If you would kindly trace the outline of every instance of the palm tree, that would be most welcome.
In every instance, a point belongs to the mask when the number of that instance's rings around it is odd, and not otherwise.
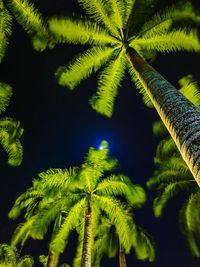
[[[183,50],[200,52],[200,44],[197,37],[197,32],[193,25],[200,22],[200,18],[193,9],[190,3],[174,5],[158,12],[153,14],[156,1],[152,0],[110,0],[106,1],[98,0],[91,1],[87,0],[78,0],[78,2],[85,10],[89,18],[79,20],[71,18],[53,18],[49,20],[49,26],[51,31],[55,36],[56,42],[88,45],[92,46],[83,53],[79,55],[66,67],[62,67],[58,69],[57,73],[59,84],[74,89],[81,81],[100,69],[103,66],[98,79],[98,84],[97,93],[91,98],[90,103],[95,110],[109,117],[112,115],[114,100],[117,94],[119,86],[127,68],[136,85],[145,96],[151,100],[162,120],[166,126],[198,184],[200,186],[200,150],[198,149],[200,137],[199,123],[200,117],[200,112],[154,69],[144,60],[150,58],[157,52],[167,52]],[[187,25],[183,25],[183,21],[192,22]]]
[[[0,119],[0,143],[8,155],[8,164],[12,166],[16,166],[20,165],[22,161],[23,153],[22,146],[19,140],[23,133],[23,130],[20,125],[20,122],[12,118],[8,117],[5,117]],[[5,111],[5,110],[9,103],[11,95],[12,95],[12,90],[10,86],[4,83],[0,83],[0,114]]]
[[[6,48],[8,43],[8,39],[12,32],[12,28],[13,20],[17,20],[17,21],[30,36],[32,40],[33,45],[36,50],[41,51],[48,47],[52,47],[53,44],[48,31],[45,21],[42,17],[40,13],[29,0],[0,0],[0,33],[1,31],[0,38],[0,63],[5,55]]]
[[[158,166],[158,168],[154,173],[153,177],[148,180],[147,185],[150,187],[156,186],[158,192],[157,196],[154,200],[153,205],[154,213],[156,217],[161,216],[164,208],[168,201],[180,192],[185,191],[186,193],[186,199],[179,213],[181,230],[185,236],[190,249],[193,255],[200,258],[200,250],[198,245],[198,241],[200,232],[200,212],[199,214],[200,207],[200,203],[199,199],[200,195],[200,189],[194,181],[191,173],[187,166],[181,157],[179,152],[176,147],[174,141],[170,138],[164,125],[159,121],[154,124],[153,130],[155,134],[163,138],[158,145],[156,153],[155,162]],[[196,105],[200,108],[200,93],[196,83],[192,82],[192,76],[182,78],[179,82],[183,87],[179,90]]]
[[[115,257],[119,251],[119,267],[126,267],[126,258],[125,254],[129,252],[129,247],[128,250],[122,246],[119,237],[118,237],[115,225],[109,221],[107,217],[102,217],[101,222],[96,231],[95,238],[95,242],[93,248],[93,262],[92,266],[99,267],[101,259],[104,254],[108,255],[109,258]],[[134,247],[137,259],[153,261],[155,257],[155,251],[152,239],[142,228],[137,225],[132,221],[130,221],[128,224],[131,229],[132,235],[130,239],[132,243],[132,247]],[[128,217],[127,220],[130,220]],[[77,265],[73,265],[76,267]]]
[[[91,266],[91,246],[93,242],[93,234],[92,236],[93,227],[102,212],[106,214],[112,223],[116,224],[116,229],[121,242],[124,247],[131,247],[130,241],[131,231],[124,221],[125,216],[130,216],[123,205],[118,198],[123,196],[132,205],[140,206],[145,200],[145,194],[143,189],[138,185],[133,185],[127,176],[113,174],[107,177],[103,176],[105,172],[111,171],[116,165],[116,160],[109,157],[107,144],[104,140],[101,145],[101,149],[90,148],[83,165],[79,168],[72,169],[74,173],[70,173],[66,170],[63,170],[63,175],[57,175],[51,170],[39,175],[39,179],[33,181],[34,186],[19,196],[9,214],[10,219],[18,217],[23,209],[26,209],[25,217],[26,221],[17,228],[13,236],[11,244],[15,246],[21,241],[22,245],[29,236],[36,239],[41,239],[47,231],[49,224],[54,221],[57,226],[53,233],[49,247],[49,266],[54,266],[54,255],[58,255],[64,251],[70,232],[79,227],[82,218],[84,218],[83,231],[82,258],[81,266]],[[58,173],[62,171],[58,169]]]
[[[20,257],[20,256],[16,249],[7,244],[3,243],[4,244],[0,244],[0,266],[3,267],[32,267],[34,263],[33,257],[29,255],[27,255]]]

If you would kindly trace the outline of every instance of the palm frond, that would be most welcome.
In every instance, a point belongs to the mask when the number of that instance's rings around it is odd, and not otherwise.
[[[167,135],[165,134],[168,134],[168,132],[165,126],[161,120],[157,121],[153,123],[153,127],[152,130],[154,135],[159,137],[163,137]]]
[[[116,27],[113,25],[112,21],[107,13],[108,5],[105,4],[103,0],[92,0],[94,1],[86,0],[78,0],[78,1],[80,4],[86,11],[89,16],[97,22],[105,25],[105,26],[110,32],[116,36],[118,36],[118,32]]]
[[[22,159],[23,155],[23,151],[22,146],[19,140],[23,133],[23,128],[21,128],[20,123],[20,122],[15,120],[11,118],[5,118],[0,120],[0,142],[4,149],[8,154],[8,164],[12,166],[17,166],[21,164]]]
[[[189,196],[189,198],[186,209],[186,217],[188,228],[191,232],[196,233],[196,235],[200,234],[200,216],[199,212],[200,208],[200,203],[199,199],[200,195],[200,190],[197,189],[197,192],[194,193]]]
[[[179,91],[180,92],[196,106],[200,108],[200,90],[198,86],[197,81],[194,80],[192,76],[193,75],[189,75],[182,78],[178,81],[181,87]]]
[[[4,1],[1,1],[0,6],[1,10],[0,15],[0,62],[1,62],[5,54],[6,49],[8,42],[8,38],[11,34],[11,30],[12,18],[10,15],[10,14],[6,8],[4,7],[3,2]]]
[[[91,44],[98,45],[113,44],[117,44],[117,40],[110,36],[109,35],[109,34],[96,24],[86,20],[86,21],[75,20],[68,18],[63,18],[59,19],[57,18],[53,18],[49,20],[49,26],[50,30],[55,36],[57,41],[63,43],[63,42],[75,44]]]
[[[26,255],[22,257],[18,260],[17,265],[17,267],[32,267],[34,265],[34,261],[33,257],[29,255]]]
[[[15,263],[16,265],[16,259],[17,253],[15,248],[13,248],[9,245],[5,243],[1,243],[3,244],[0,244],[0,265],[4,263],[5,265],[3,266],[6,266],[6,262],[7,264],[11,264],[10,263],[14,265]]]
[[[142,48],[143,49],[156,51],[161,52],[167,52],[184,50],[187,51],[196,51],[196,52],[200,51],[200,44],[198,38],[197,31],[192,29],[191,30],[187,29],[177,29],[179,30],[166,31],[168,32],[153,34],[149,34],[147,33],[140,38],[135,38],[130,44],[131,47],[137,50],[139,49],[138,47]]]
[[[127,28],[127,24],[128,20],[130,17],[135,1],[136,0],[125,0],[121,1],[124,2],[124,8],[123,21],[123,25],[124,29]]]
[[[93,195],[93,201],[95,202],[95,206],[100,208],[107,216],[111,222],[115,225],[117,234],[123,247],[125,248],[127,252],[130,250],[132,243],[132,239],[131,241],[130,237],[132,234],[130,225],[134,224],[133,223],[131,216],[130,217],[125,208],[120,202],[115,199],[110,197]],[[129,217],[129,220],[127,220],[127,217]]]
[[[90,103],[93,108],[98,112],[101,114],[108,116],[106,117],[111,117],[113,110],[114,102],[116,95],[117,97],[118,88],[122,79],[123,78],[126,66],[125,61],[125,56],[123,51],[121,51],[116,59],[113,60],[109,62],[108,66],[103,70],[99,78],[98,83],[97,93],[91,98]]]
[[[134,247],[137,259],[142,260],[148,260],[151,262],[153,262],[155,258],[155,245],[152,237],[145,230],[138,226],[137,227],[137,235],[136,244]]]
[[[8,85],[4,83],[0,83],[0,113],[4,112],[9,103],[10,99],[10,98],[12,95],[12,88]],[[0,35],[1,37],[1,32]],[[1,52],[1,47],[0,50]],[[0,15],[1,17],[1,13]]]
[[[85,198],[83,198],[73,206],[68,213],[61,226],[60,229],[56,235],[55,235],[50,244],[50,250],[53,252],[58,253],[63,252],[65,247],[67,244],[67,238],[71,230],[75,228],[76,225],[83,216],[85,202]]]
[[[99,47],[94,47],[92,48],[87,50],[86,52],[79,55],[72,61],[70,65],[65,68],[66,67],[60,67],[57,72],[56,75],[58,77],[58,81],[60,85],[64,86],[68,86],[70,89],[74,89],[81,81],[89,77],[92,73],[97,71],[101,66],[107,62],[107,61],[111,56],[114,50],[113,48],[105,47],[107,48]]]
[[[192,254],[196,257],[200,257],[200,249],[198,245],[196,236],[195,232],[191,231],[191,230],[188,226],[188,206],[189,198],[188,198],[182,207],[179,214],[179,218],[181,229],[182,232],[185,237]],[[197,209],[195,212],[199,213],[198,212]],[[192,215],[191,213],[190,215]]]
[[[182,190],[184,189],[189,190],[191,186],[191,183],[187,181],[178,181],[180,182],[176,182],[168,184],[163,190],[163,192],[160,192],[159,196],[158,196],[154,199],[153,206],[154,213],[156,217],[157,217],[161,216],[163,209],[165,206],[168,200],[176,195]]]
[[[111,0],[106,2],[111,5],[111,12],[110,17],[113,22],[115,26],[115,27],[119,29],[121,34],[123,34],[124,23],[123,22],[123,18],[125,14],[125,8],[124,1],[118,0]]]
[[[154,158],[154,162],[157,163],[164,161],[170,158],[170,157],[178,155],[179,157],[179,153],[175,143],[172,138],[168,138],[170,139],[165,139],[161,140],[161,141],[158,145],[156,151],[156,157]],[[182,158],[178,159],[180,161],[181,159]]]
[[[49,36],[44,20],[43,20],[41,15],[38,10],[34,7],[33,3],[31,3],[27,0],[8,0],[8,4],[10,8],[15,16],[18,22],[25,30],[32,37],[33,45],[35,49],[40,51],[44,50],[47,46],[49,41]]]

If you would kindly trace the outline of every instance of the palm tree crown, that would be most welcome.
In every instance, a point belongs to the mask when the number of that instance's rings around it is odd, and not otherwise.
[[[128,59],[127,52],[129,47],[133,49],[143,58],[148,58],[154,56],[155,52],[168,52],[181,50],[194,51],[200,51],[200,45],[197,36],[196,30],[189,27],[177,27],[182,19],[186,19],[187,21],[200,22],[200,17],[196,15],[190,3],[175,5],[152,15],[155,5],[156,1],[150,0],[128,0],[124,1],[108,0],[109,1],[97,0],[92,1],[86,0],[78,0],[79,4],[85,9],[87,15],[86,19],[79,20],[71,18],[54,18],[50,19],[49,24],[50,30],[55,36],[58,42],[67,42],[67,43],[88,45],[92,47],[79,55],[66,67],[62,67],[58,69],[57,73],[59,84],[64,86],[67,85],[70,89],[74,89],[80,82],[101,68],[98,80],[98,87],[97,92],[90,100],[92,107],[100,113],[110,117],[112,115],[114,100],[117,94],[118,88],[125,73],[125,70],[128,70],[137,87],[144,93],[140,78],[132,65]],[[148,21],[150,14],[153,18]],[[176,22],[176,28],[172,27]]]

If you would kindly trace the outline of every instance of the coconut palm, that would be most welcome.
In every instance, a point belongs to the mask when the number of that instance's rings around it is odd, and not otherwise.
[[[180,192],[185,191],[186,193],[186,199],[179,213],[181,229],[186,238],[188,244],[193,255],[200,258],[200,250],[198,244],[200,233],[200,212],[199,214],[200,207],[200,203],[199,199],[200,195],[200,190],[196,183],[194,182],[193,177],[189,169],[183,160],[174,142],[169,136],[165,127],[161,121],[154,123],[153,131],[155,135],[163,137],[161,141],[158,145],[156,153],[155,162],[158,166],[157,170],[154,173],[153,177],[148,180],[147,185],[150,187],[156,187],[158,192],[157,196],[154,200],[153,205],[154,213],[156,217],[161,216],[164,208],[169,200],[174,197]],[[178,83],[182,86],[180,91],[196,105],[200,108],[200,98],[197,84],[190,75],[181,79]]]
[[[29,189],[18,198],[8,216],[13,219],[19,216],[21,211],[25,209],[25,215],[26,221],[17,228],[12,239],[12,245],[16,245],[20,242],[23,244],[28,237],[38,239],[42,239],[47,230],[50,223],[55,221],[55,225],[49,248],[49,266],[54,266],[54,256],[64,251],[70,232],[80,227],[80,223],[84,217],[83,230],[82,261],[80,266],[91,266],[91,247],[93,240],[92,230],[95,223],[102,212],[108,215],[111,222],[115,224],[117,232],[124,247],[131,247],[130,239],[131,231],[126,231],[129,227],[125,228],[126,222],[124,222],[125,216],[130,216],[121,202],[118,197],[124,197],[131,205],[140,206],[145,200],[145,194],[142,188],[138,185],[133,185],[127,176],[113,174],[107,177],[104,177],[105,172],[111,171],[116,165],[116,160],[109,157],[107,144],[104,140],[101,145],[101,149],[90,148],[83,165],[79,168],[71,169],[74,171],[69,173],[67,170],[63,170],[63,175],[54,175],[55,172],[51,170],[39,175],[39,179],[35,180],[33,187]]]
[[[126,267],[126,257],[125,255],[127,250],[122,246],[119,238],[117,234],[115,225],[112,224],[105,216],[101,218],[101,222],[95,232],[95,240],[93,248],[93,262],[92,266],[96,267],[100,267],[100,262],[103,255],[107,255],[110,258],[115,257],[119,253],[119,267]],[[137,259],[153,261],[155,257],[155,252],[153,243],[151,238],[142,228],[137,225],[132,221],[128,224],[130,228],[131,226],[132,236],[129,238],[132,239],[132,247],[134,247]],[[127,220],[131,220],[128,217]],[[77,265],[73,265],[76,267]]]
[[[0,63],[5,55],[6,48],[8,43],[8,39],[12,32],[12,28],[13,20],[17,20],[17,21],[30,36],[32,40],[33,45],[36,50],[41,51],[48,47],[52,47],[52,42],[51,42],[49,33],[47,29],[45,21],[42,17],[40,13],[29,0],[0,0]]]
[[[200,52],[200,45],[194,24],[200,22],[200,18],[193,9],[190,3],[184,3],[174,5],[156,13],[154,12],[155,0],[107,0],[109,1],[97,0],[92,1],[86,0],[77,0],[80,5],[84,8],[87,15],[87,19],[61,18],[52,18],[49,22],[49,26],[57,41],[63,43],[79,44],[91,46],[84,52],[80,54],[66,67],[60,67],[57,72],[58,81],[60,85],[67,86],[72,90],[82,81],[101,68],[101,71],[99,75],[97,93],[91,98],[90,103],[95,110],[109,117],[112,115],[114,100],[117,94],[119,85],[121,82],[126,70],[128,70],[133,80],[142,93],[146,94],[145,98],[150,98],[162,120],[166,126],[197,182],[200,186],[200,158],[199,156],[200,150],[196,151],[199,144],[200,132],[199,128],[200,112],[154,69],[144,60],[150,58],[157,52],[169,52],[183,50]],[[187,21],[189,24],[182,23]]]
[[[19,140],[23,133],[23,130],[20,125],[20,122],[12,118],[8,117],[5,117],[0,119],[0,143],[6,152],[8,156],[8,164],[12,166],[17,166],[21,164],[23,153],[21,144]],[[0,83],[0,114],[5,111],[5,110],[9,103],[11,95],[12,95],[12,90],[10,86],[4,83]]]
[[[34,260],[32,256],[28,255],[27,255],[20,257],[20,256],[16,249],[7,244],[3,243],[4,244],[0,244],[0,266],[3,267],[32,267],[34,263]]]

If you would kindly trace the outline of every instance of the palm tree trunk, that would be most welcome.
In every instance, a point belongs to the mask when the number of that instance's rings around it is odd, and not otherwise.
[[[47,263],[47,267],[54,267],[55,259],[55,258],[54,254],[50,251],[49,251]]]
[[[127,55],[132,65],[136,71],[153,104],[176,144],[183,158],[188,166],[194,177],[198,185],[200,186],[200,110],[196,107],[187,99],[172,85],[166,80],[154,69],[146,62],[140,57],[134,49],[128,48],[127,51]]]
[[[124,251],[121,251],[120,249],[119,256],[119,267],[126,267],[126,259]]]
[[[88,208],[85,213],[85,225],[84,234],[83,247],[82,254],[81,267],[91,267],[91,251],[92,233],[92,215],[90,210],[89,212]]]

